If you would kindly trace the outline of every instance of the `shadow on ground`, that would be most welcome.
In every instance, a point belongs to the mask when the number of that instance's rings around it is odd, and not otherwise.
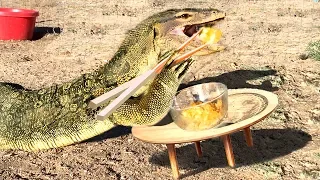
[[[238,70],[230,72],[225,73],[218,76],[212,77],[208,77],[198,80],[190,82],[186,84],[181,84],[179,88],[179,89],[183,89],[190,86],[203,83],[216,82],[220,82],[226,84],[229,89],[247,88],[264,89],[262,90],[272,91],[276,91],[280,88],[276,87],[273,87],[271,82],[272,81],[268,80],[263,81],[261,85],[255,85],[247,83],[248,80],[253,80],[261,78],[267,76],[276,75],[277,71],[272,69],[268,69],[270,70]]]
[[[245,166],[267,161],[290,154],[292,152],[302,148],[312,139],[310,135],[304,131],[292,129],[263,129],[252,131],[254,146],[250,148],[246,144],[244,138],[243,133],[239,132],[231,135],[232,142],[235,159],[236,167]],[[203,157],[198,158],[196,153],[195,146],[191,144],[178,148],[176,148],[177,152],[177,157],[179,168],[189,171],[181,176],[185,177],[193,175],[212,168],[223,168],[228,167],[223,144],[218,138],[201,142],[201,146],[203,151]],[[152,163],[162,166],[170,166],[167,151],[162,152],[154,155],[148,160]]]
[[[277,71],[272,69],[270,70],[239,70],[226,73],[220,75],[215,77],[208,77],[195,81],[190,82],[187,84],[182,84],[179,89],[181,89],[194,85],[202,83],[215,82],[221,82],[225,84],[226,84],[229,89],[248,88],[252,88],[261,89],[269,91],[274,91],[278,90],[278,87],[272,87],[272,85],[270,81],[265,81],[260,85],[252,85],[247,83],[246,81],[249,80],[257,79],[263,77],[273,75],[275,75]],[[128,127],[118,126],[109,131],[88,140],[85,142],[91,142],[100,141],[104,139],[110,138],[114,138],[131,133],[131,127]],[[159,124],[156,125],[164,125],[169,123],[171,123],[166,120],[162,120]]]
[[[116,127],[102,134],[89,139],[84,142],[94,142],[101,141],[105,139],[114,138],[129,134],[131,133],[131,127],[120,126],[116,126]]]
[[[59,27],[35,27],[32,40],[34,40],[32,41],[38,40],[42,38],[46,35],[49,34],[60,34],[62,31],[63,30]]]

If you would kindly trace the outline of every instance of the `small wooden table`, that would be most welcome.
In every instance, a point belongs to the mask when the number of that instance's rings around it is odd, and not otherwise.
[[[202,156],[200,141],[217,137],[221,137],[224,145],[227,159],[229,166],[234,167],[235,165],[234,157],[230,138],[230,134],[242,130],[244,131],[245,138],[248,146],[253,146],[252,137],[250,127],[256,123],[264,119],[275,109],[278,104],[278,99],[277,95],[267,91],[255,89],[233,89],[228,91],[228,115],[221,124],[214,128],[201,131],[187,131],[180,128],[171,120],[171,122],[165,125],[145,126],[137,126],[132,128],[132,134],[137,138],[148,143],[163,144],[167,145],[170,162],[173,173],[175,179],[179,178],[179,173],[176,155],[175,144],[194,142],[198,156]]]

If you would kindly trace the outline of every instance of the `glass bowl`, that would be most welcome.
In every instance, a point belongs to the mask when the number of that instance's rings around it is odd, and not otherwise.
[[[208,129],[212,128],[219,124],[223,118],[227,115],[228,105],[228,93],[227,88],[224,84],[220,83],[213,82],[211,83],[207,83],[195,85],[184,89],[178,92],[173,101],[170,111],[171,116],[173,120],[177,125],[179,127],[185,130],[196,131]]]

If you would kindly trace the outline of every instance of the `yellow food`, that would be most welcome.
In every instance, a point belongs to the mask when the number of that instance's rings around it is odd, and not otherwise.
[[[203,28],[199,36],[200,40],[204,43],[209,43],[211,44],[216,43],[221,39],[222,35],[222,31],[218,29],[216,29],[209,27],[203,27]]]
[[[220,99],[215,102],[216,103],[213,102],[202,104],[202,102],[194,102],[190,104],[192,108],[187,109],[182,112],[182,117],[183,115],[185,129],[192,130],[200,130],[207,129],[214,126],[214,125],[218,124],[222,117],[224,113],[223,112],[222,100]]]

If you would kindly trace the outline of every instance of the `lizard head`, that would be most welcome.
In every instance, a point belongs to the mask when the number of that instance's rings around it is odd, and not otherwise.
[[[181,44],[189,37],[190,37],[195,33],[202,27],[207,26],[211,27],[215,25],[222,19],[226,16],[225,12],[220,11],[215,9],[201,9],[190,8],[186,9],[173,9],[162,12],[155,14],[152,18],[154,21],[154,31],[155,39],[160,49],[177,48]],[[202,55],[211,53],[223,49],[223,46],[207,47],[196,55]],[[192,43],[189,47],[193,48],[198,46],[202,43],[196,41]]]

